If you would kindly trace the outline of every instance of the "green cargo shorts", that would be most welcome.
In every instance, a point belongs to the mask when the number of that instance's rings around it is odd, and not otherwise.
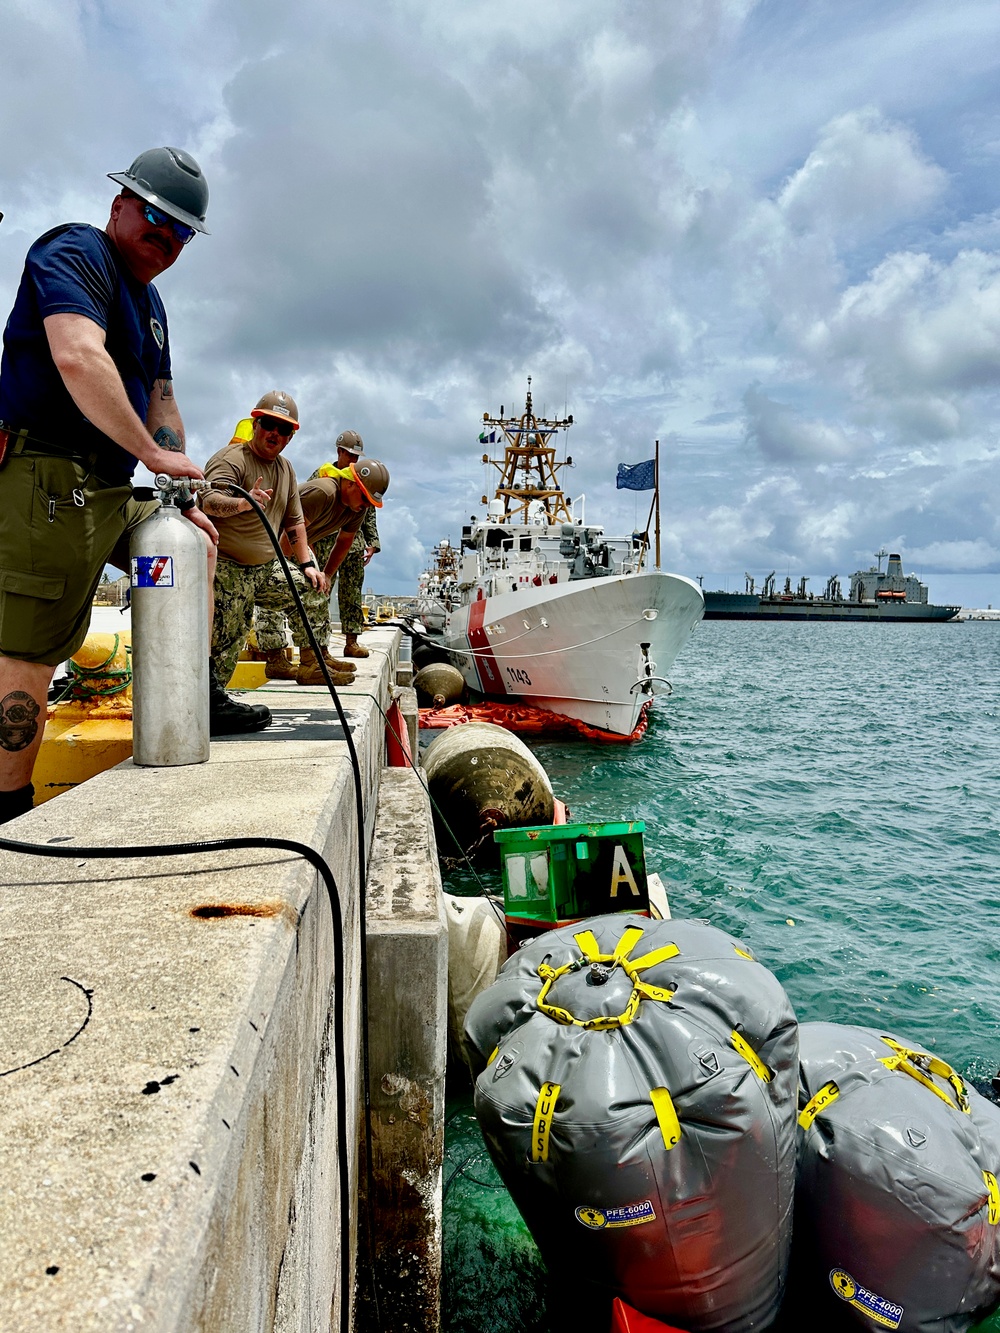
[[[89,628],[92,599],[107,562],[128,570],[128,542],[132,529],[159,506],[157,501],[135,501],[130,485],[112,486],[103,482],[74,460],[50,456],[20,454],[9,457],[0,472],[0,656],[55,666],[72,655],[83,643]]]

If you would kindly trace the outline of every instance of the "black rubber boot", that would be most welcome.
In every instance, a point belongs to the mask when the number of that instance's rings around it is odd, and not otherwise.
[[[20,788],[12,791],[0,792],[0,826],[31,810],[33,805],[34,793],[34,786],[30,783]]]
[[[220,683],[216,674],[214,663],[210,661],[209,674],[210,735],[216,736],[252,733],[266,728],[272,721],[271,711],[265,706],[244,704],[230,697]]]

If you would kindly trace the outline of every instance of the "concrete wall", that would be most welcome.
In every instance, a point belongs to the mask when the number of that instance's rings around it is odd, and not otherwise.
[[[291,739],[214,742],[210,764],[178,769],[139,769],[129,761],[4,827],[3,835],[28,841],[111,846],[261,835],[300,839],[321,851],[334,871],[344,906],[346,936],[348,1123],[338,1127],[334,1110],[331,935],[325,891],[309,864],[283,851],[208,852],[177,859],[50,860],[0,853],[0,1125],[0,1329],[248,1333],[257,1330],[304,1333],[339,1326],[336,1134],[343,1127],[350,1146],[352,1202],[356,1197],[359,1080],[357,836],[350,769],[344,741]],[[342,691],[361,760],[370,838],[382,761],[384,727],[371,695],[387,707],[394,671],[395,631],[365,634],[377,651],[360,666],[356,687]],[[333,705],[321,692],[274,685],[264,699],[273,707],[318,712]]]
[[[448,975],[448,939],[429,801],[419,777],[409,768],[393,768],[384,772],[368,890],[367,929],[370,1007],[369,1038],[373,1194],[369,1201],[375,1255],[368,1255],[378,1287],[378,1308],[365,1298],[363,1327],[376,1333],[435,1333],[440,1324],[442,1170],[444,1142]]]

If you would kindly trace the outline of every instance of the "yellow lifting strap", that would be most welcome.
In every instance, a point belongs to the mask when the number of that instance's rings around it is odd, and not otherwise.
[[[747,1062],[760,1079],[764,1082],[771,1082],[772,1073],[745,1039],[735,1029],[731,1034],[730,1040],[734,1048]]]
[[[650,1095],[665,1147],[668,1151],[677,1145],[681,1137],[682,1131],[675,1107],[668,1089],[664,1087],[658,1087],[651,1090]]]
[[[798,1116],[798,1124],[804,1131],[808,1131],[816,1117],[828,1108],[840,1096],[840,1090],[835,1081],[831,1080],[820,1088],[818,1092],[808,1101]]]
[[[595,936],[591,931],[585,931],[574,935],[574,939],[588,962],[597,961],[600,957],[600,949]]]
[[[632,949],[644,933],[643,929],[639,927],[629,927],[623,933],[614,951],[613,958],[616,963],[627,959]]]
[[[749,961],[756,961],[754,955],[749,951],[742,949],[738,946],[734,945],[734,949],[737,955]]]
[[[1000,1224],[1000,1189],[996,1176],[992,1173],[984,1170],[982,1174],[988,1192],[988,1222],[992,1225]]]
[[[630,960],[633,968],[637,971],[645,970],[679,955],[680,951],[676,944],[672,943],[643,955],[636,959]]]
[[[668,988],[658,987],[646,982],[638,981],[635,986],[635,991],[645,998],[649,998],[663,1002],[669,1002],[673,997],[676,991]]]
[[[537,1101],[533,1121],[531,1148],[531,1159],[532,1163],[547,1162],[553,1114],[562,1085],[544,1081],[541,1087]]]
[[[645,970],[679,955],[680,951],[676,944],[670,943],[633,960],[628,958],[631,950],[643,933],[642,928],[630,927],[624,932],[613,953],[603,954],[592,931],[581,932],[573,936],[586,962],[621,963],[628,961],[632,970],[637,971]],[[538,970],[539,976],[556,975],[556,970],[543,963]],[[559,974],[575,967],[573,962],[558,970]]]
[[[881,1058],[879,1062],[888,1069],[904,1072],[927,1088],[948,1105],[966,1114],[971,1114],[971,1107],[966,1086],[960,1076],[944,1061],[927,1053],[906,1048],[883,1034],[880,1039],[895,1052],[893,1056]],[[951,1087],[955,1095],[954,1101],[943,1089],[938,1087],[929,1075],[933,1074],[944,1079]]]
[[[565,1026],[574,1025],[588,1031],[607,1031],[625,1026],[633,1021],[643,997],[668,1003],[676,993],[673,989],[655,986],[640,979],[639,972],[678,955],[680,951],[675,944],[666,945],[634,960],[629,960],[629,954],[644,932],[641,927],[627,927],[623,933],[612,954],[603,954],[592,931],[583,931],[573,936],[581,951],[584,962],[620,965],[632,984],[630,998],[623,1012],[618,1015],[599,1016],[588,1020],[580,1020],[567,1009],[547,1002],[549,991],[556,980],[570,971],[580,970],[581,959],[574,959],[556,969],[544,962],[537,967],[537,974],[543,984],[536,1000],[536,1007],[554,1021]]]

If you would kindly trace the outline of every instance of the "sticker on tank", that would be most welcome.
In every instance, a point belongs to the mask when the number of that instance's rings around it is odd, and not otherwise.
[[[591,1230],[599,1230],[634,1226],[655,1220],[655,1212],[652,1202],[648,1199],[638,1203],[609,1208],[596,1208],[585,1206],[578,1207],[575,1211],[576,1219]]]
[[[830,1283],[837,1295],[879,1325],[893,1330],[898,1329],[904,1312],[904,1306],[889,1301],[860,1285],[844,1270],[834,1269],[829,1274]]]
[[[131,587],[174,587],[174,575],[173,556],[139,556],[131,558]]]

